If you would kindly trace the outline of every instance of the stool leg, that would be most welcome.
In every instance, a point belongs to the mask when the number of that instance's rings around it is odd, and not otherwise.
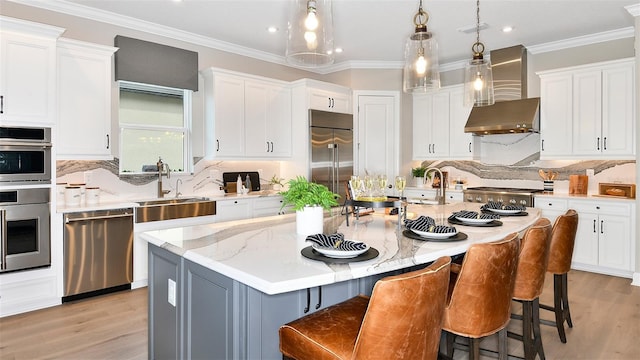
[[[533,351],[532,332],[532,305],[531,301],[522,301],[523,317],[523,327],[522,338],[524,349],[524,356],[526,360],[533,360],[535,357],[535,352]]]
[[[480,339],[478,338],[471,338],[470,341],[469,356],[469,360],[479,360],[480,358],[480,346],[479,348]]]
[[[568,278],[567,273],[565,273],[560,275],[560,276],[562,280],[562,288],[563,318],[566,320],[569,327],[572,328],[573,326],[570,313],[568,298]]]
[[[545,356],[544,353],[540,327],[539,306],[539,298],[533,299],[532,308],[532,318],[533,342],[533,346],[540,358],[540,360],[545,360]],[[535,359],[535,352],[534,357]]]
[[[507,342],[507,328],[505,327],[498,332],[498,352],[499,360],[507,360],[508,355]]]
[[[455,335],[451,333],[447,332],[445,333],[446,351],[446,356],[450,358],[454,357],[453,356]]]
[[[566,343],[566,336],[564,328],[564,319],[565,321],[564,310],[562,304],[563,303],[562,294],[562,282],[563,282],[561,274],[554,274],[554,305],[555,321],[558,332],[560,338],[562,343]]]

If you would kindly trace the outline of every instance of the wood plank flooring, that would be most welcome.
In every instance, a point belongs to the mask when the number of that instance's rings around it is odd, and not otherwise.
[[[147,289],[143,288],[69,303],[50,308],[0,319],[0,359],[71,359],[96,360],[100,359],[137,360],[147,358]],[[569,296],[574,328],[567,330],[568,343],[562,345],[554,327],[542,326],[542,334],[546,359],[640,359],[640,287],[631,286],[629,279],[619,278],[571,270],[569,274]],[[541,299],[543,303],[552,304],[553,277],[548,276]],[[522,356],[522,344],[510,339],[509,348],[510,354]],[[457,349],[454,359],[466,359],[468,354]],[[518,321],[512,321],[509,328],[518,331],[522,327]],[[543,318],[553,319],[551,312],[542,311]]]

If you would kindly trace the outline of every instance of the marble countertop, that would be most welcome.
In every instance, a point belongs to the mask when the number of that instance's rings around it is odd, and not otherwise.
[[[374,275],[429,262],[445,255],[463,254],[472,243],[498,240],[513,232],[520,232],[534,223],[540,216],[540,209],[527,208],[528,216],[501,217],[502,227],[476,227],[455,225],[458,230],[468,235],[468,239],[454,242],[437,242],[413,240],[402,235],[402,228],[397,227],[398,215],[386,215],[382,212],[350,219],[347,227],[344,215],[340,215],[340,208],[335,208],[330,216],[325,218],[324,232],[328,234],[337,232],[344,234],[346,239],[361,240],[380,252],[376,259],[345,264],[333,264],[306,258],[301,255],[301,250],[310,245],[303,236],[296,234],[295,214],[283,215],[213,224],[189,226],[143,232],[139,234],[143,239],[212,270],[252,287],[266,294],[276,294]],[[421,215],[431,216],[439,223],[446,223],[446,219],[452,212],[464,209],[478,211],[481,204],[469,203],[458,203],[440,206],[408,205],[408,218],[415,218]]]
[[[534,194],[536,198],[540,198],[547,197],[563,199],[580,200],[596,200],[624,202],[635,202],[636,198],[628,198],[616,196],[601,195],[595,194],[571,194],[564,192],[542,192]]]

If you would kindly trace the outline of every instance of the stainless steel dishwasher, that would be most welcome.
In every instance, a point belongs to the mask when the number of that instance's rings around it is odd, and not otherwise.
[[[126,289],[130,289],[133,278],[133,208],[126,208],[70,213],[64,215],[64,292],[63,301],[69,301],[84,297]]]

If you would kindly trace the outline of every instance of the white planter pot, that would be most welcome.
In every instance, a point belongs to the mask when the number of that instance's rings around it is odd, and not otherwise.
[[[324,211],[322,207],[318,206],[314,206],[310,207],[309,206],[300,211],[296,211],[296,226],[297,234],[306,236],[310,235],[323,233]]]
[[[423,187],[424,185],[424,178],[422,177],[414,177],[415,182],[415,186],[418,187]]]

